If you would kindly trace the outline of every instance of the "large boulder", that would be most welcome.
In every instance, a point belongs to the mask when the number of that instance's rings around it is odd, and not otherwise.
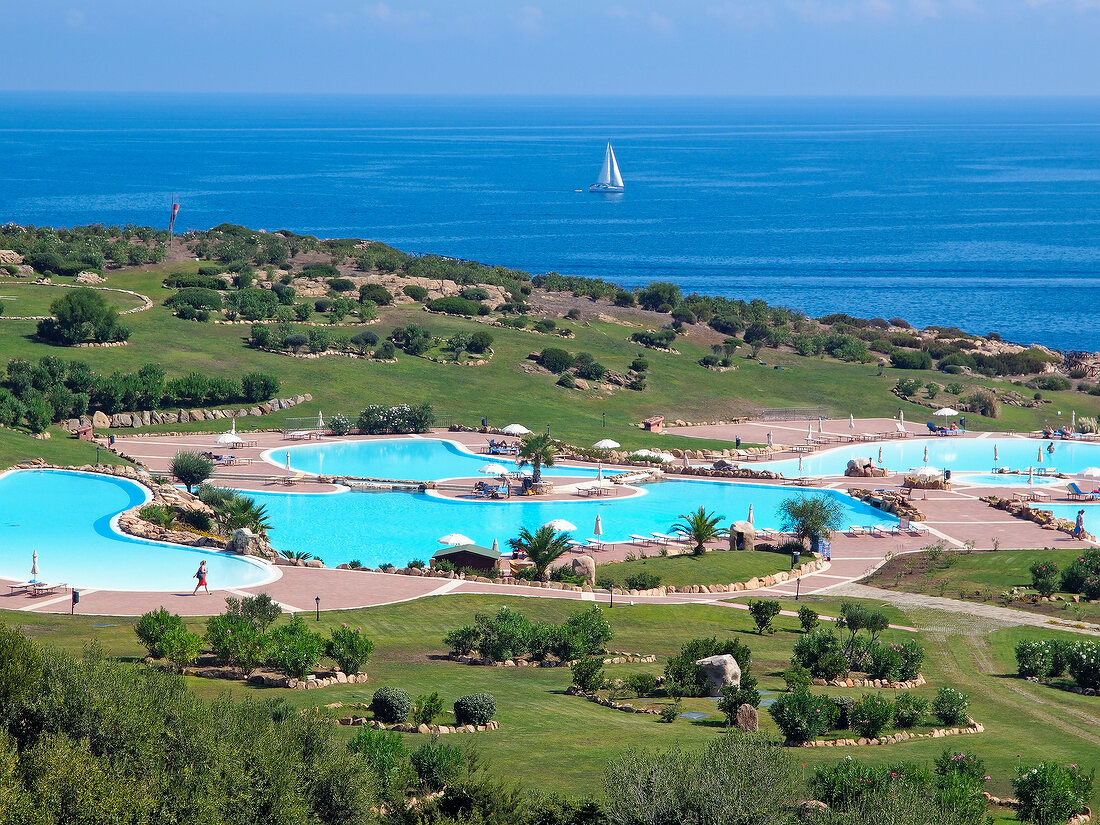
[[[595,586],[596,570],[596,563],[592,556],[587,555],[572,559],[571,568],[574,575],[584,578],[590,586]]]
[[[248,528],[240,528],[235,531],[227,546],[227,550],[244,555],[250,555],[272,558],[276,555],[272,548],[264,538],[255,534]]]
[[[111,426],[111,420],[104,412],[96,410],[92,416],[92,424],[95,429],[109,429]]]
[[[759,729],[759,721],[757,709],[748,703],[744,703],[737,708],[736,717],[736,723],[738,728],[744,732],[757,732]]]
[[[722,654],[698,660],[694,663],[701,667],[708,682],[708,695],[712,697],[720,697],[723,688],[730,685],[740,687],[741,670],[735,658],[729,654]]]

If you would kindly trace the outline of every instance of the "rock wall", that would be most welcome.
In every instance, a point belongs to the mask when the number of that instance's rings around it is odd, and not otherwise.
[[[100,411],[61,422],[60,427],[73,433],[78,427],[91,425],[95,430],[138,428],[158,425],[219,420],[252,416],[261,416],[275,412],[286,410],[313,399],[312,395],[308,393],[283,399],[276,399],[246,408],[230,409],[179,409],[175,412],[141,411],[120,413],[108,415]]]

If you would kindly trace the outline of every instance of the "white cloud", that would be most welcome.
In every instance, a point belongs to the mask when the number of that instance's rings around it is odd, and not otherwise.
[[[708,17],[725,22],[732,25],[745,28],[761,26],[773,23],[775,19],[774,9],[770,4],[763,2],[747,2],[743,0],[729,0],[719,5],[710,6],[705,10]]]
[[[66,25],[71,28],[81,28],[84,24],[85,20],[85,16],[83,12],[77,9],[71,9],[66,12],[65,19]]]
[[[664,34],[670,32],[672,28],[672,21],[666,16],[655,11],[651,11],[648,17],[648,22],[651,28],[660,33]]]
[[[820,25],[830,25],[867,19],[878,20],[884,19],[892,15],[894,8],[891,0],[851,0],[844,2],[837,0],[788,0],[788,8],[799,18],[805,22]]]
[[[541,8],[531,5],[526,5],[517,10],[511,17],[513,24],[522,32],[529,34],[537,34],[542,32],[545,27],[545,19]]]

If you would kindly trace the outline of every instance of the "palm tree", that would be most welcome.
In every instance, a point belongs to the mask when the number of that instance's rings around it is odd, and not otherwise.
[[[779,506],[783,529],[793,531],[800,543],[804,545],[806,540],[816,536],[828,538],[832,531],[839,529],[843,525],[844,509],[837,498],[829,495],[803,495],[784,499]]]
[[[251,499],[245,496],[237,495],[227,501],[219,514],[228,531],[246,527],[258,535],[266,535],[266,531],[270,526],[268,519],[265,505],[258,505]]]
[[[558,532],[549,526],[542,526],[532,534],[527,528],[520,528],[519,537],[510,539],[508,543],[512,550],[524,554],[533,563],[537,578],[544,581],[548,579],[546,572],[549,565],[560,557],[570,549],[570,537],[568,533]]]
[[[678,516],[682,521],[673,525],[672,532],[683,536],[694,543],[694,555],[704,554],[706,542],[729,535],[729,529],[718,526],[725,517],[708,514],[704,507],[700,506],[698,510],[691,513]]]
[[[520,440],[517,456],[521,467],[531,464],[533,470],[532,481],[538,483],[541,479],[541,470],[543,466],[554,466],[557,447],[548,434],[528,434]]]

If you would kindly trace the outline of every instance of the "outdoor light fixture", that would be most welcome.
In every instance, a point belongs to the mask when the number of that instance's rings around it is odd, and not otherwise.
[[[800,557],[800,551],[794,550],[791,554],[791,571],[798,565]]]
[[[602,415],[603,426],[605,429],[606,425],[606,413],[605,411]]]
[[[319,621],[319,606],[321,601],[319,596],[315,597],[316,609],[316,621],[320,622]]]

